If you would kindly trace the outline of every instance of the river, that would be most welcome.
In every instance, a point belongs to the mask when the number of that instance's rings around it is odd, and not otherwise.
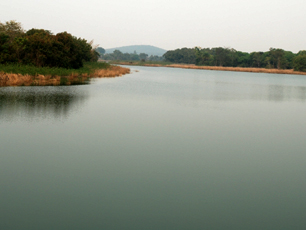
[[[132,67],[132,73],[122,77],[93,80],[90,85],[46,87],[7,87],[0,90],[0,230],[41,230],[82,229],[183,230],[187,229],[234,230],[240,229],[257,230],[301,230],[306,228],[306,140],[306,76],[180,69],[147,67]]]

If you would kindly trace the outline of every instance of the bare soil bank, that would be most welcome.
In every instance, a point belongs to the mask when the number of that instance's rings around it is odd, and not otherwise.
[[[17,74],[7,73],[0,72],[0,87],[3,86],[53,86],[62,85],[81,84],[85,82],[91,78],[102,78],[115,77],[130,73],[130,69],[118,66],[112,66],[107,69],[101,69],[95,70],[94,74],[87,75],[89,74],[83,74],[81,75],[77,74],[73,74],[64,77],[47,75],[48,76],[40,75],[34,76]]]
[[[172,64],[168,65],[156,64],[147,64],[143,63],[145,64],[141,64],[141,66],[162,67],[178,68],[193,69],[215,70],[222,71],[228,71],[247,72],[262,73],[283,74],[291,74],[302,75],[306,75],[306,72],[303,72],[295,71],[292,69],[273,69],[259,68],[239,67],[230,67],[210,66],[198,66],[190,64]],[[123,62],[121,62],[117,64],[128,65],[138,65],[137,63]]]

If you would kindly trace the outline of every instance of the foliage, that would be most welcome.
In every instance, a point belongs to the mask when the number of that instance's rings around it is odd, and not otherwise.
[[[112,61],[107,62],[110,64],[123,65],[128,65],[145,66],[164,66],[173,64],[172,62],[160,61],[149,61],[149,60],[145,62],[141,61],[127,61],[129,62],[117,60],[114,60]]]
[[[0,22],[0,33],[4,33],[8,35],[11,40],[14,40],[16,36],[17,37],[23,34],[24,32],[23,27],[22,29],[21,23],[17,22],[13,20],[12,20],[4,23],[4,24]]]
[[[86,61],[97,61],[100,54],[92,48],[91,43],[89,43],[84,39],[75,37],[68,33],[64,32],[53,35],[50,31],[42,29],[32,29],[25,31],[22,29],[21,24],[14,21],[9,21],[4,24],[0,23],[0,64],[11,63],[16,63],[41,67],[49,67],[70,68],[77,69],[83,67],[83,63]]]
[[[106,54],[102,55],[101,56],[102,59],[105,60],[130,61],[141,61],[139,60],[146,61],[162,61],[165,59],[162,57],[154,55],[148,56],[148,54],[143,53],[137,54],[135,50],[134,53],[122,53],[122,52],[118,50],[114,50],[113,53]]]
[[[167,51],[163,56],[167,62],[168,61],[177,63],[194,64],[195,64],[196,60],[196,56],[195,49],[185,48],[181,48],[183,49],[177,49],[173,51]]]
[[[100,47],[96,48],[95,51],[99,53],[101,55],[105,54],[105,52],[106,52],[104,48]]]
[[[301,71],[306,72],[306,54],[302,53],[301,55],[296,56],[293,60],[293,67],[295,71]]]
[[[219,47],[211,48],[205,48],[195,47],[194,49],[190,49],[186,48],[173,50],[168,52],[164,54],[165,60],[174,63],[180,63],[193,64],[207,66],[235,67],[252,67],[265,68],[288,69],[292,69],[293,67],[294,60],[297,55],[306,55],[306,51],[301,51],[297,54],[277,48],[271,48],[266,52],[255,52],[249,53],[245,52],[237,51],[235,49]]]
[[[32,65],[27,65],[15,63],[9,64],[0,64],[0,72],[11,73],[26,75],[28,75],[27,74],[32,76],[43,75],[48,76],[46,75],[57,76],[68,76],[72,74],[77,74],[77,75],[93,73],[95,70],[100,69],[106,69],[110,67],[110,65],[106,63],[102,62],[85,62],[83,67],[78,69],[72,69],[53,67],[39,67]]]

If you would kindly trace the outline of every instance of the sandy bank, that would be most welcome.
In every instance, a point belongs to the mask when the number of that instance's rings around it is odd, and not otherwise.
[[[68,76],[60,77],[62,76],[56,76],[46,75],[48,76],[40,75],[34,76],[17,74],[7,73],[0,72],[0,87],[7,86],[53,86],[62,85],[81,84],[87,82],[91,78],[102,78],[115,77],[130,73],[130,69],[118,66],[112,66],[107,69],[101,69],[95,70],[94,74],[84,74],[80,75],[76,74],[72,74]]]

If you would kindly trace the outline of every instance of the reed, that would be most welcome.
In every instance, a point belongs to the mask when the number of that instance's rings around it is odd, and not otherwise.
[[[192,65],[176,64],[172,64],[170,65],[165,65],[165,67],[179,68],[194,69],[214,70],[221,71],[231,71],[244,72],[263,73],[283,74],[289,74],[306,75],[306,72],[303,72],[295,71],[292,69],[272,69],[260,68],[240,67],[232,67],[212,66],[200,66]]]
[[[282,74],[306,75],[306,72],[295,71],[292,69],[271,69],[261,68],[241,67],[232,67],[212,66],[197,66],[193,64],[172,64],[166,63],[160,62],[162,63],[157,63],[141,62],[143,63],[135,62],[117,62],[117,64],[126,65],[146,66],[155,67],[166,67],[175,68],[196,69],[210,70],[225,71],[229,71],[246,72],[261,73]]]
[[[111,66],[110,68],[106,69],[101,69],[95,70],[94,74],[91,76],[94,77],[102,78],[107,77],[112,77],[121,76],[125,74],[129,74],[130,73],[130,69],[128,68],[117,66]]]
[[[84,84],[88,83],[90,78],[105,77],[112,77],[121,76],[125,74],[130,73],[130,69],[118,66],[112,66],[106,63],[88,63],[81,69],[75,70],[71,70],[55,68],[39,68],[31,66],[17,66],[17,69],[15,65],[5,65],[7,66],[0,65],[0,86],[50,86],[63,85]]]

